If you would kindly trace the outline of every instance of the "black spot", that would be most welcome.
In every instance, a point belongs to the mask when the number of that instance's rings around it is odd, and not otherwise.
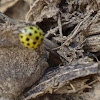
[[[39,44],[36,46],[39,47],[41,45]]]
[[[40,33],[40,37],[42,35],[40,31],[39,35]]]
[[[20,37],[21,38],[23,38],[22,34]]]
[[[30,47],[33,48],[34,48],[34,46]]]
[[[43,38],[41,38],[41,41],[43,41]]]
[[[37,42],[33,42],[34,46],[36,43]]]
[[[33,29],[33,27],[30,27],[30,29]]]
[[[36,29],[34,32],[35,33],[37,33]]]
[[[22,43],[24,44],[23,40]]]
[[[29,33],[29,36],[32,36],[32,33]]]
[[[26,41],[29,41],[29,38],[26,38]]]
[[[28,46],[31,44],[27,43]]]
[[[39,40],[39,37],[37,35],[36,40]]]

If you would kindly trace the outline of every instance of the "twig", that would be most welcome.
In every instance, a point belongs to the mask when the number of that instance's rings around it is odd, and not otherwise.
[[[98,3],[97,0],[95,0],[96,6],[97,4],[97,8],[99,11],[100,7]]]
[[[96,14],[90,22],[90,24],[89,22],[86,28],[84,28],[84,30],[89,28],[92,23],[93,23],[97,16],[98,17],[100,14],[100,12]]]
[[[75,92],[78,92],[86,88],[92,88],[89,86],[99,81],[98,79],[95,80],[85,85],[83,86],[85,87],[82,87]]]
[[[91,14],[90,14],[84,18],[84,20],[79,23],[75,28],[72,33],[73,33],[71,37],[65,41],[62,45],[63,46],[69,41],[73,38],[79,33],[79,29],[80,27],[83,23],[84,22],[89,18]]]
[[[80,28],[83,23],[89,18],[92,12],[91,12],[87,15],[89,16],[87,16],[83,19],[84,20],[80,22],[75,28],[72,32],[69,38],[60,46],[56,48],[54,48],[54,50],[58,49],[67,44],[68,42],[69,41],[73,38],[81,31]]]
[[[17,22],[12,19],[1,12],[0,13],[0,20],[1,18],[4,22],[8,22],[7,21],[11,23],[12,24],[16,24]]]
[[[62,28],[61,21],[61,17],[59,13],[58,18],[58,24],[60,36],[62,38],[63,37]]]
[[[76,92],[76,90],[74,86],[72,85],[74,84],[69,83],[73,91]]]
[[[54,28],[49,30],[45,35],[46,38],[50,36],[49,35],[53,34],[56,35],[55,33],[58,31],[59,27],[58,26]]]
[[[34,7],[35,5],[36,7],[36,4],[41,0],[36,0],[30,8],[30,9],[26,15],[25,18],[26,23],[29,19],[30,15],[32,15],[32,13],[31,13]]]

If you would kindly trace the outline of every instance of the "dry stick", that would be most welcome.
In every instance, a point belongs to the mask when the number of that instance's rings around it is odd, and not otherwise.
[[[49,4],[49,1],[48,0],[44,0],[46,4]]]
[[[87,27],[84,28],[84,30],[88,29],[92,23],[93,23],[97,16],[98,17],[100,14],[100,13],[97,13],[90,22],[87,26]],[[82,41],[81,45],[85,42],[86,42],[87,37],[84,41]],[[96,60],[99,61],[97,57],[95,55]],[[77,46],[76,48],[77,48],[81,46]]]
[[[59,27],[58,26],[53,29],[51,29],[45,34],[45,38],[50,37],[48,36],[52,34],[57,35],[55,34],[57,30],[58,32]]]
[[[58,24],[60,36],[62,38],[63,37],[62,28],[61,21],[61,17],[59,13],[58,18]]]
[[[89,18],[92,13],[92,12],[87,16],[86,16],[82,22],[79,22],[81,23],[77,26],[76,27],[74,32],[72,36],[61,45],[64,45],[70,40],[76,36],[79,31],[78,30],[83,23],[84,22]],[[95,18],[100,15],[98,12],[95,16],[95,17],[93,17],[92,21],[88,24],[87,28],[90,26],[95,19]]]
[[[45,35],[46,38],[50,36],[49,35],[53,34],[56,35],[56,33],[59,29],[59,26],[57,26],[54,28],[49,30]],[[73,22],[74,20],[71,21],[63,23],[62,22],[62,26],[66,25]],[[76,24],[77,20],[76,19],[74,23]],[[71,27],[71,26],[70,25],[70,27]]]
[[[55,52],[57,54],[56,52],[51,49],[55,48],[59,46],[48,39],[46,38],[44,38],[44,47],[49,51]]]
[[[30,10],[28,12],[25,17],[25,21],[27,22],[28,21],[30,16],[32,13],[31,14],[33,7],[41,0],[36,0],[32,6],[31,8],[30,6]]]
[[[100,12],[96,14],[91,21],[87,26],[86,28],[83,29],[88,29],[91,24],[93,23],[97,16],[98,17],[100,14]]]
[[[33,9],[40,0],[36,0],[30,8],[30,9],[26,15],[25,17],[25,21],[28,22],[29,18],[32,14],[32,11]],[[47,3],[46,0],[45,2]]]
[[[56,48],[54,48],[54,50],[58,49],[65,45],[66,45],[66,43],[76,36],[79,32],[79,29],[80,27],[83,23],[84,22],[89,18],[92,12],[90,12],[90,14],[84,18],[84,20],[79,23],[72,32],[73,33],[70,37],[70,38],[65,41],[62,45]]]
[[[95,80],[89,83],[78,89],[74,89],[77,90],[73,92],[76,93],[86,88],[92,88],[89,86],[99,81],[98,79]],[[67,92],[70,93],[74,93],[72,92]],[[71,87],[73,86],[75,88],[72,84]],[[73,88],[72,87],[72,89],[73,89]]]
[[[97,4],[97,8],[99,11],[100,7],[98,3],[97,0],[95,0],[96,6]]]
[[[32,15],[32,11],[33,9],[40,0],[36,0],[30,8],[30,10],[28,12],[25,17],[25,21],[27,22],[28,21],[30,16]],[[46,4],[49,4],[48,0],[44,0]]]
[[[76,90],[72,83],[69,83],[73,91],[76,92]]]
[[[76,91],[77,92],[82,90],[88,86],[93,84],[99,81],[98,79],[95,80],[85,85],[83,85],[85,86],[81,88]]]
[[[83,21],[82,21],[77,25],[73,31],[73,33],[71,37],[65,41],[62,45],[63,46],[70,40],[76,36],[79,31],[80,26],[84,23],[82,22],[84,22],[89,18],[91,14],[89,14],[89,15],[85,17]]]
[[[12,19],[4,14],[0,12],[0,20],[1,18],[4,22],[8,22],[7,21],[11,23],[12,24],[17,24],[17,22]]]

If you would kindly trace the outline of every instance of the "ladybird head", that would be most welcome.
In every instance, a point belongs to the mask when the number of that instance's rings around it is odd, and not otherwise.
[[[26,47],[31,48],[33,49],[38,48],[39,44],[40,46],[43,40],[43,31],[35,26],[29,26],[24,28],[20,31],[23,32],[19,34],[19,38],[21,43]]]

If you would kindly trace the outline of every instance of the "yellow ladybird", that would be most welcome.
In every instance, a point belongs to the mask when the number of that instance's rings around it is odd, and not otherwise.
[[[38,48],[39,44],[40,46],[43,40],[43,31],[35,26],[30,26],[26,27],[20,31],[23,32],[19,34],[19,38],[23,45],[29,48],[36,49],[34,48]]]

